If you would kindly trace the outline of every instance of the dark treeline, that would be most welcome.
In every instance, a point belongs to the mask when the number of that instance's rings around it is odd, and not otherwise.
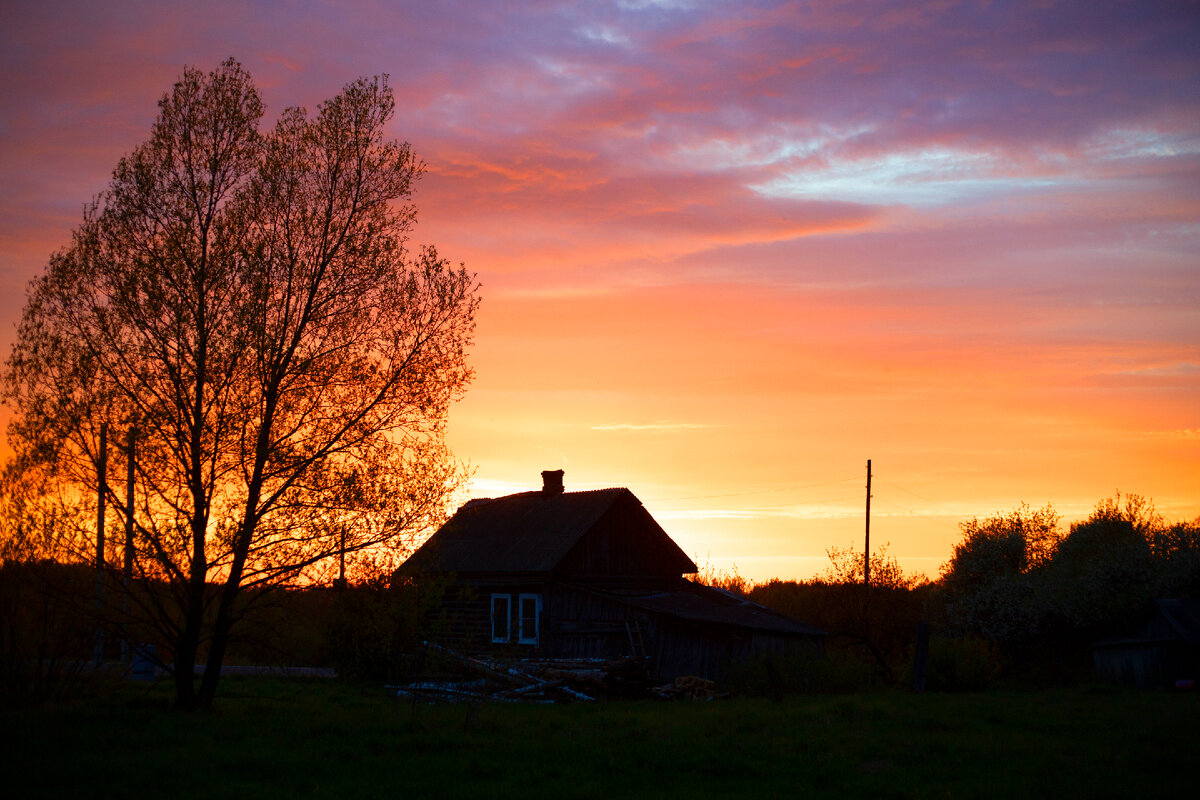
[[[98,594],[94,567],[84,564],[59,562],[46,558],[23,560],[8,558],[0,562],[0,705],[23,705],[72,695],[130,675],[141,660],[162,674],[173,667],[174,655],[169,644],[144,617],[147,609],[171,602],[172,594],[161,586],[136,586],[138,594],[157,593],[156,602],[125,602],[127,595],[108,573]],[[231,634],[227,664],[284,667],[333,667],[342,677],[396,680],[414,667],[410,660],[432,621],[428,611],[437,596],[429,587],[390,585],[382,578],[339,589],[327,587],[275,587],[245,591],[239,601],[238,620]],[[98,633],[104,669],[94,669]],[[205,658],[208,641],[202,641],[197,658]],[[215,597],[220,587],[211,583],[207,592]]]
[[[1200,521],[1168,522],[1140,495],[1117,496],[1100,501],[1089,517],[1064,529],[1053,507],[1034,509],[1024,505],[1011,512],[961,523],[961,538],[936,581],[905,575],[885,548],[872,556],[871,587],[863,587],[862,552],[830,549],[831,567],[810,581],[771,580],[754,586],[733,575],[707,575],[708,582],[739,592],[760,603],[823,628],[831,634],[827,647],[831,673],[819,688],[848,688],[885,684],[911,684],[918,622],[928,622],[932,635],[927,672],[929,689],[978,689],[1004,679],[1021,685],[1072,682],[1093,677],[1090,648],[1096,640],[1130,633],[1152,612],[1155,599],[1200,597]]]
[[[864,586],[862,551],[830,548],[830,567],[812,581],[773,580],[753,585],[737,575],[706,570],[698,579],[740,594],[829,632],[824,658],[806,663],[749,663],[731,671],[732,689],[744,691],[846,691],[881,686],[911,686],[918,624],[925,621],[932,632],[925,683],[930,690],[981,689],[1003,680],[1018,685],[1076,682],[1093,678],[1089,646],[1097,640],[1131,632],[1161,598],[1200,598],[1200,520],[1168,523],[1142,497],[1121,495],[1101,501],[1089,517],[1064,529],[1054,509],[1022,506],[1009,513],[962,522],[960,539],[936,580],[905,574],[885,546],[871,554],[871,586]],[[287,666],[329,666],[345,676],[396,681],[413,669],[412,656],[437,623],[438,590],[431,586],[391,585],[381,576],[341,590],[324,587],[273,588],[245,592],[227,663]],[[0,567],[0,680],[4,702],[25,702],[69,693],[100,677],[92,668],[96,630],[102,631],[108,675],[122,656],[122,639],[139,648],[149,644],[160,669],[171,664],[173,655],[151,625],[138,623],[138,610],[156,606],[147,600],[126,604],[111,572],[98,602],[93,568],[83,564],[65,564],[43,557],[20,559],[7,554]]]

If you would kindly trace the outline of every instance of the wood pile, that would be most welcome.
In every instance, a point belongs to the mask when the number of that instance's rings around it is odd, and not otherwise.
[[[584,659],[533,659],[507,660],[476,655],[469,656],[429,642],[430,651],[470,677],[464,680],[424,680],[395,688],[399,696],[427,702],[589,702],[601,699],[652,697],[663,699],[682,698],[705,699],[717,696],[714,683],[694,676],[679,678],[668,686],[653,687],[650,680],[648,658],[630,657],[612,660]]]
[[[716,685],[713,681],[695,676],[678,676],[673,683],[658,687],[652,690],[655,695],[664,699],[673,699],[682,698],[698,700],[724,699],[729,695],[717,691]]]

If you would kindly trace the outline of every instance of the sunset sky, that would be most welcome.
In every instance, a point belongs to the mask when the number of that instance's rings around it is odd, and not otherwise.
[[[611,2],[69,2],[6,0],[0,12],[0,349],[7,354],[29,282],[79,222],[83,204],[103,189],[117,160],[148,136],[158,100],[187,64],[209,70],[230,54],[246,65],[262,91],[271,120],[288,105],[314,107],[357,76],[389,73],[399,106],[391,129],[429,164],[414,198],[421,212],[413,238],[476,272],[482,286],[472,389],[450,416],[451,446],[475,469],[471,495],[493,496],[540,487],[540,470],[564,468],[567,490],[627,486],[694,559],[753,578],[806,578],[826,566],[825,548],[862,544],[867,459],[873,459],[872,545],[887,543],[906,569],[936,576],[966,518],[1050,502],[1070,521],[1116,490],[1149,496],[1169,520],[1200,516],[1200,5],[1194,2],[693,2],[666,0]]]

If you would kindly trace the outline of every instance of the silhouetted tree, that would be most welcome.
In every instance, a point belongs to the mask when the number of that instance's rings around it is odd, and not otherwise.
[[[926,576],[920,573],[906,575],[895,557],[886,552],[891,543],[887,543],[870,555],[870,587],[885,589],[911,589],[927,581]],[[857,551],[853,545],[846,548],[830,547],[826,551],[830,564],[818,578],[828,584],[862,585],[864,577],[864,564],[863,553]]]
[[[944,570],[940,587],[950,626],[959,633],[984,636],[999,648],[1010,661],[1077,660],[1092,640],[1131,631],[1151,608],[1154,597],[1194,597],[1200,589],[1200,526],[1195,523],[1166,523],[1145,497],[1119,494],[1099,502],[1089,518],[1073,524],[1065,535],[1058,527],[1058,517],[1049,506],[1037,511],[1024,506],[1008,514],[962,523],[963,538]]]
[[[1134,624],[1148,609],[1153,597],[1153,570],[1151,540],[1166,526],[1149,501],[1139,495],[1117,496],[1100,501],[1088,519],[1073,525],[1056,549],[1045,577],[1053,595],[1054,607],[1064,629],[1076,636],[1086,637],[1117,633]]]
[[[943,580],[956,591],[967,592],[977,589],[1001,576],[1022,574],[1045,565],[1050,559],[1061,538],[1058,515],[1050,505],[1035,510],[1023,505],[1008,514],[998,514],[981,520],[976,518],[961,523],[962,540],[954,546],[952,558],[942,568]]]
[[[1200,597],[1200,518],[1187,522],[1179,522],[1163,526],[1153,531],[1150,538],[1151,554],[1155,569],[1154,586],[1155,597]]]
[[[954,548],[952,558],[943,567],[941,584],[950,621],[958,631],[982,635],[994,642],[1007,645],[1031,640],[1046,623],[1047,585],[1038,573],[1048,565],[1062,537],[1058,515],[1049,504],[1038,510],[1022,504],[1017,510],[981,519],[974,518],[960,524],[962,539]]]
[[[111,423],[110,463],[120,464],[129,429],[137,430],[135,578],[151,590],[130,593],[172,651],[178,705],[189,708],[212,701],[242,589],[323,576],[335,553],[400,552],[412,536],[438,522],[463,473],[442,443],[447,406],[463,392],[471,376],[464,357],[473,336],[477,291],[473,276],[448,264],[431,247],[410,253],[405,244],[416,215],[408,200],[423,166],[406,145],[384,135],[395,105],[386,79],[359,79],[308,116],[302,108],[285,109],[271,133],[258,132],[264,105],[247,72],[231,58],[210,74],[189,68],[162,101],[149,140],[119,161],[108,189],[87,209],[70,245],[52,256],[47,272],[33,283],[5,377],[6,398],[16,411],[8,436],[21,466],[44,476],[53,504],[86,509],[96,493],[99,426]],[[124,481],[110,479],[105,489],[115,521],[124,510]],[[193,665],[199,657],[207,662],[197,688]]]
[[[912,643],[921,614],[923,594],[919,589],[928,584],[924,575],[906,575],[885,544],[871,555],[871,586],[863,585],[863,554],[852,547],[827,549],[830,564],[822,574],[807,582],[773,580],[755,585],[747,593],[751,599],[832,633],[831,647],[865,656],[869,662],[866,669],[883,675],[885,681],[894,682]]]

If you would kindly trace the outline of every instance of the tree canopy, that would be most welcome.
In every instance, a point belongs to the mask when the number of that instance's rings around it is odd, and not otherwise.
[[[1200,588],[1200,521],[1168,524],[1143,496],[1118,494],[1100,501],[1088,518],[1072,524],[1065,533],[1059,528],[1059,517],[1050,506],[1035,511],[1024,505],[1010,513],[961,523],[962,539],[955,547],[953,557],[943,568],[942,581],[950,623],[960,631],[981,635],[1016,655],[1036,647],[1056,649],[1079,647],[1099,637],[1128,634],[1147,613],[1155,598],[1193,597]]]
[[[424,167],[407,145],[387,137],[395,99],[385,77],[355,80],[309,115],[302,107],[285,109],[270,132],[259,132],[265,107],[248,73],[232,58],[210,73],[188,68],[162,100],[149,139],[118,162],[108,187],[88,208],[69,245],[53,255],[45,273],[34,281],[4,377],[5,399],[16,410],[8,434],[23,487],[40,486],[44,494],[20,498],[21,507],[86,508],[96,500],[102,428],[111,429],[109,458],[136,453],[133,487],[133,579],[156,589],[135,594],[143,620],[172,651],[179,703],[187,707],[211,701],[242,588],[324,577],[335,554],[389,560],[443,517],[446,502],[464,474],[443,443],[447,409],[466,389],[472,374],[466,362],[479,297],[474,275],[445,261],[432,246],[411,251],[407,241],[415,220],[411,192]],[[101,489],[120,522],[127,512],[124,481],[109,479]],[[193,662],[207,660],[199,690],[194,687]],[[79,547],[78,534],[60,540]]]

